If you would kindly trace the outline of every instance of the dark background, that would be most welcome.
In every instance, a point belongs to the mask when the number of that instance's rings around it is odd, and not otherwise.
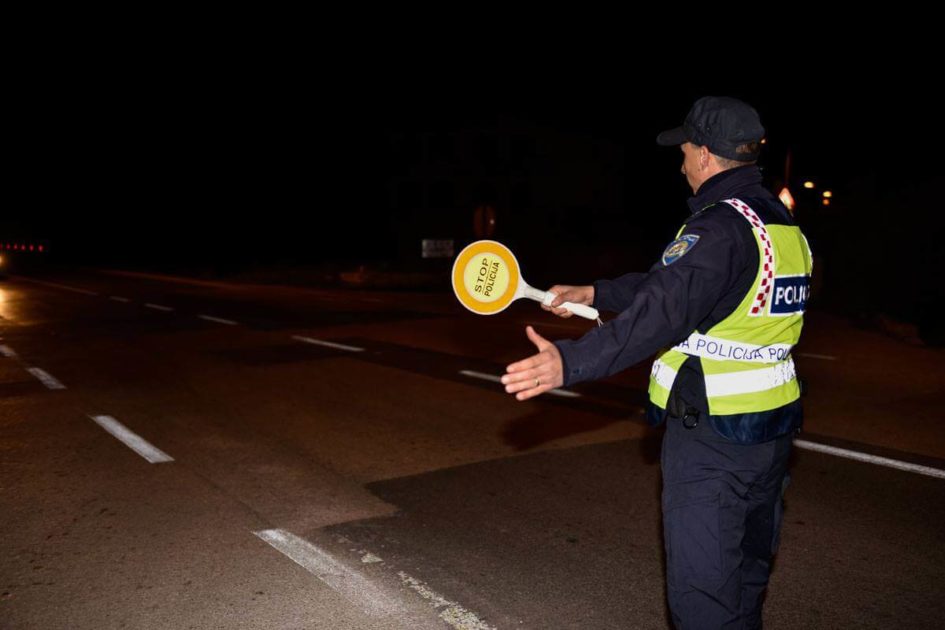
[[[648,267],[685,219],[688,189],[679,171],[680,153],[654,144],[657,132],[680,124],[694,99],[707,94],[735,95],[756,106],[769,133],[761,165],[772,190],[782,186],[787,154],[791,154],[791,188],[798,202],[796,215],[814,247],[819,304],[865,316],[881,313],[916,322],[938,320],[942,263],[939,141],[934,130],[940,115],[930,84],[891,64],[851,70],[840,55],[834,65],[764,60],[757,70],[723,55],[691,67],[684,61],[655,68],[630,51],[578,58],[565,54],[447,56],[434,51],[391,61],[380,51],[359,62],[327,51],[267,53],[226,48],[181,56],[167,41],[161,48],[134,51],[88,43],[71,48],[34,49],[14,62],[11,89],[9,196],[0,221],[0,239],[44,240],[55,263],[104,265],[225,274],[261,267],[313,266],[442,272],[444,262],[419,259],[419,248],[405,255],[404,209],[391,200],[391,176],[403,169],[391,138],[454,132],[512,121],[551,135],[572,134],[620,150],[623,164],[606,172],[624,192],[621,211],[599,223],[591,207],[555,208],[557,220],[544,226],[541,216],[497,203],[494,238],[513,246],[531,283],[582,282]],[[472,204],[453,206],[455,233],[429,235],[455,239],[457,250],[472,239]],[[830,208],[819,205],[823,187],[835,192]],[[799,183],[815,179],[821,188],[806,195]]]

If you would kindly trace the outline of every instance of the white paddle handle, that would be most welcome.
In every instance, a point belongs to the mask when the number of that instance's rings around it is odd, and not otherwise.
[[[564,302],[558,306],[563,308],[579,316],[592,320],[597,320],[599,317],[599,312],[592,307],[585,305],[568,302]],[[557,295],[552,292],[546,292],[529,286],[525,288],[525,297],[540,302],[548,307]]]

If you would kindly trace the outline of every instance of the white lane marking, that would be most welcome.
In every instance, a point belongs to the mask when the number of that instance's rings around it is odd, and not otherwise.
[[[809,353],[797,353],[797,356],[817,359],[828,360],[833,361],[838,359],[833,356],[817,354]]]
[[[459,373],[465,376],[471,377],[498,383],[501,383],[501,377],[474,371],[466,370],[461,370]],[[567,390],[555,388],[544,393],[570,398],[577,398],[581,397],[581,394]]]
[[[150,303],[145,303],[145,307],[161,311],[169,312],[174,310],[174,308],[166,306]]]
[[[271,529],[254,532],[255,535],[308,571],[321,581],[357,606],[362,611],[372,616],[378,617],[398,615],[403,612],[403,606],[370,582],[361,574],[350,569],[327,552],[311,543],[287,531],[280,529]]]
[[[230,320],[215,317],[201,314],[198,317],[205,320],[222,324],[231,325],[238,325],[238,322]]]
[[[429,588],[426,584],[402,572],[397,572],[403,583],[416,592],[425,599],[436,609],[443,608],[439,613],[439,617],[450,626],[459,630],[495,630],[495,628],[485,623],[475,614],[453,601],[448,600]]]
[[[132,301],[128,298],[117,296],[110,296],[110,298],[108,299],[119,302],[128,303]]]
[[[28,278],[21,278],[27,281],[52,287],[89,295],[99,295],[99,293],[92,291],[60,284]]]
[[[17,358],[17,354],[13,349],[6,345],[0,345],[0,354],[8,358]]]
[[[379,563],[383,562],[383,559],[367,551],[362,557],[360,562],[368,564],[371,563]]]
[[[302,336],[293,336],[292,338],[299,341],[311,344],[324,346],[339,349],[355,352],[360,352],[365,350],[364,348],[326,341],[311,338]]]
[[[174,461],[172,457],[152,445],[110,416],[104,415],[88,416],[105,430],[152,464]]]
[[[66,389],[66,387],[59,381],[47,372],[38,367],[27,367],[27,371],[33,375],[43,383],[48,389]]]
[[[938,478],[945,479],[945,470],[930,467],[846,449],[826,445],[799,439],[795,439],[793,444],[799,448],[878,465]]]

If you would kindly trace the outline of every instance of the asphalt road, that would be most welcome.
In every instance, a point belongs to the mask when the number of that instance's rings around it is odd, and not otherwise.
[[[663,586],[659,458],[660,430],[646,427],[641,416],[648,365],[558,394],[519,403],[492,380],[506,364],[534,352],[523,331],[528,322],[549,338],[579,336],[591,323],[556,318],[531,303],[518,303],[495,317],[478,317],[464,310],[450,295],[303,289],[213,283],[85,269],[6,278],[0,288],[0,628],[516,628],[553,629],[668,628]],[[767,628],[945,628],[945,472],[945,426],[943,351],[912,347],[814,311],[795,357],[807,382],[805,448],[795,448],[783,535],[765,610]],[[812,444],[842,448],[832,453],[809,450]]]

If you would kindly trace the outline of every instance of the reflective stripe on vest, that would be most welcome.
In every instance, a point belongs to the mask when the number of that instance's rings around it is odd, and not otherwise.
[[[787,360],[770,367],[748,371],[706,375],[705,379],[706,395],[710,397],[761,392],[773,389],[781,386],[796,378],[796,370],[793,360],[790,356]],[[670,390],[678,372],[658,358],[654,363],[651,371],[651,375],[658,385],[666,389]]]
[[[757,363],[775,363],[783,361],[788,357],[792,348],[792,344],[780,344],[760,345],[738,342],[693,332],[686,340],[673,347],[674,350],[693,356],[717,360],[733,360]]]
[[[795,379],[796,375],[795,365],[792,359],[788,358],[787,360],[770,367],[748,371],[706,375],[705,379],[707,396],[725,396],[768,391],[779,387]]]
[[[656,359],[653,363],[651,370],[651,378],[661,387],[667,390],[670,390],[677,374],[677,371],[660,359]]]

